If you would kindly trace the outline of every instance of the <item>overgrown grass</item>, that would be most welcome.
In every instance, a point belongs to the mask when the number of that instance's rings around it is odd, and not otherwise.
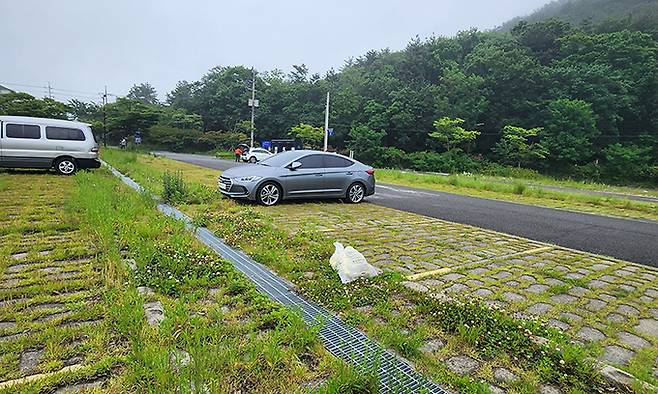
[[[615,216],[622,216],[658,220],[658,203],[636,201],[608,196],[602,196],[549,190],[538,187],[516,180],[509,183],[496,182],[481,176],[457,175],[445,176],[383,169],[377,171],[377,180],[383,183],[390,183],[449,192],[510,201],[556,208]]]
[[[444,382],[463,392],[488,392],[487,386],[477,379],[455,375],[434,357],[419,351],[420,344],[437,335],[453,339],[458,347],[484,360],[492,359],[522,367],[524,371],[516,384],[520,387],[532,387],[540,381],[552,382],[570,390],[584,390],[605,386],[580,348],[571,345],[563,335],[536,322],[523,322],[512,318],[501,312],[484,307],[476,302],[468,303],[440,302],[401,287],[402,275],[390,272],[371,280],[359,280],[348,285],[342,285],[327,262],[333,250],[330,240],[312,226],[305,226],[293,233],[278,228],[270,216],[252,207],[234,203],[217,195],[203,204],[181,205],[194,218],[197,225],[207,226],[228,243],[241,248],[256,260],[268,266],[295,283],[302,293],[342,315],[349,322],[359,326],[387,346],[416,363],[417,367],[438,381]],[[147,169],[129,168],[137,181],[149,177]],[[539,345],[532,340],[535,336],[549,338],[549,345]],[[367,308],[368,312],[361,312],[361,308]]]

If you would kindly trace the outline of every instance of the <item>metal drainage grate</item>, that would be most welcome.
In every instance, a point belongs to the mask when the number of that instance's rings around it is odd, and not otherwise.
[[[408,363],[382,347],[359,330],[348,325],[319,305],[297,294],[287,282],[262,265],[254,261],[242,252],[231,248],[206,228],[195,228],[189,217],[176,208],[160,203],[157,208],[166,215],[183,221],[199,240],[211,248],[223,258],[231,262],[237,269],[254,282],[259,291],[285,306],[299,310],[305,323],[310,326],[320,326],[319,337],[329,352],[335,356],[361,368],[371,371],[377,370],[380,382],[381,393],[427,393],[448,394],[445,390],[415,371]],[[145,190],[141,186],[112,167],[108,165],[113,174],[131,187],[141,192]]]

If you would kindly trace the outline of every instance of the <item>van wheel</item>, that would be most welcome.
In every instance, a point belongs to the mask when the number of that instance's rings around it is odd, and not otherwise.
[[[249,160],[249,162],[254,164],[257,163],[258,160],[257,159],[255,156],[252,156]]]
[[[68,158],[60,158],[55,163],[55,169],[59,174],[64,175],[70,175],[74,174],[77,170],[77,165],[74,159]]]

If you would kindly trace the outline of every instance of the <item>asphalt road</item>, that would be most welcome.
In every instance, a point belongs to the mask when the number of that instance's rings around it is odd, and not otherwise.
[[[448,193],[387,184],[378,184],[375,195],[368,198],[369,202],[388,207],[464,224],[471,225],[566,247],[610,256],[658,268],[658,222],[617,218],[588,214],[480,198]],[[169,158],[219,170],[225,170],[238,164],[231,161],[202,155],[154,152]]]

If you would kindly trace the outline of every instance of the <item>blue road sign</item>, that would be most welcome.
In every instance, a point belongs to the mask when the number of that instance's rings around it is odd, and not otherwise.
[[[333,128],[329,128],[327,129],[328,131],[328,136],[334,136],[334,132]]]

